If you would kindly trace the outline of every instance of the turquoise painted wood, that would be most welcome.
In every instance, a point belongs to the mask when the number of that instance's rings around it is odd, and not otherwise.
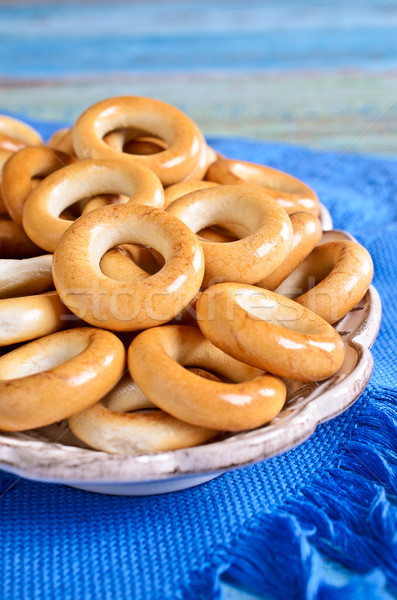
[[[249,1],[243,2],[216,2],[110,3],[99,6],[95,3],[67,4],[31,4],[25,7],[7,5],[0,8],[0,74],[5,77],[53,77],[103,73],[214,71],[219,70],[240,71],[328,68],[365,68],[376,69],[395,68],[397,64],[396,24],[397,12],[396,2],[344,2],[337,0],[324,6],[314,1],[292,0],[275,3]]]
[[[171,2],[118,1],[112,2],[31,2],[0,2],[0,109],[46,120],[71,122],[91,103],[109,95],[134,94],[153,96],[175,104],[190,115],[208,135],[240,135],[309,145],[322,148],[395,154],[397,149],[397,3],[393,0],[336,0],[328,3],[314,0],[242,1],[175,0]]]

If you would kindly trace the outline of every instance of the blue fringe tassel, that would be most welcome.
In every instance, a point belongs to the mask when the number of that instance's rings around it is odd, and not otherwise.
[[[223,575],[237,584],[276,600],[383,600],[397,593],[397,393],[392,390],[372,393],[349,440],[341,446],[341,456],[336,467],[318,477],[289,500],[275,513],[264,513],[253,531],[245,531],[236,542],[232,550],[217,557],[217,561],[199,574],[183,598],[194,598],[209,600],[220,600],[222,596],[220,581]],[[344,575],[338,578],[334,573],[330,583],[330,563]]]

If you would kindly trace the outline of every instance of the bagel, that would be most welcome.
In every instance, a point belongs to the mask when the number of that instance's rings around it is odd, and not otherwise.
[[[281,265],[266,278],[255,284],[258,286],[273,291],[279,286],[310,253],[322,237],[322,231],[321,224],[317,217],[309,213],[301,212],[290,214],[290,219],[293,231],[293,236],[292,245],[289,253]]]
[[[274,418],[280,411],[285,401],[286,391],[284,384],[278,379],[236,360],[216,347],[195,327],[176,325],[168,325],[144,331],[135,337],[128,350],[128,365],[131,376],[145,395],[158,407],[177,418],[191,424],[205,428],[229,431],[239,431],[260,426]],[[205,369],[227,378],[233,383],[205,379],[183,367],[192,366]]]
[[[76,122],[73,128],[73,143],[77,156],[81,159],[94,158],[123,158],[130,163],[138,163],[152,170],[160,179],[164,185],[170,185],[179,181],[190,174],[198,165],[202,157],[202,149],[205,144],[204,139],[198,127],[189,118],[176,108],[158,100],[133,96],[127,96],[107,99],[93,105],[84,112]],[[134,155],[114,149],[102,139],[109,133],[120,128],[127,128],[138,129],[148,135],[166,141],[167,149],[151,155]]]
[[[72,163],[76,159],[60,151],[48,149],[44,146],[38,146],[36,147],[27,147],[13,154],[4,165],[2,173],[1,190],[2,197],[8,212],[13,220],[21,227],[23,226],[23,211],[26,200],[38,183],[36,178],[44,178],[63,167]]]
[[[67,317],[70,313],[62,303],[56,291],[36,295],[2,299],[0,301],[0,346],[4,346],[27,341],[44,336],[57,331],[65,326]]]
[[[364,296],[371,283],[373,275],[373,263],[370,255],[366,249],[355,241],[335,241],[321,244],[315,248],[309,255],[281,284],[276,291],[281,294],[294,298],[296,302],[314,312],[331,324],[336,322],[348,313]]]
[[[76,436],[87,444],[97,449],[111,453],[141,453],[167,451],[195,446],[207,441],[216,435],[217,431],[194,426],[179,420],[158,409],[153,410],[153,404],[143,395],[128,373],[111,392],[96,404],[81,412],[69,417],[69,425],[71,430]]]
[[[40,183],[38,187],[31,193],[25,205],[23,216],[23,222],[24,228],[30,238],[49,252],[54,252],[57,244],[63,233],[67,230],[71,223],[59,217],[63,210],[83,198],[109,193],[122,194],[129,197],[131,203],[152,205],[161,208],[163,204],[163,188],[157,177],[146,168],[138,164],[128,164],[127,161],[111,159],[77,161],[76,162],[53,173]]]
[[[180,198],[167,207],[167,212],[181,220],[195,233],[209,226],[227,224],[233,223],[237,233],[243,232],[244,237],[236,241],[228,243],[217,243],[200,240],[205,256],[205,271],[203,287],[207,287],[215,281],[226,281],[254,283],[270,274],[279,267],[290,251],[293,235],[291,223],[285,211],[273,200],[260,190],[238,186],[229,186],[223,185],[195,191]]]
[[[54,288],[52,274],[52,255],[48,255],[19,260],[5,259],[0,259],[0,298],[8,298],[12,296],[31,295],[40,293]]]
[[[101,208],[78,219],[63,235],[55,251],[53,263],[53,275],[56,288],[65,304],[77,315],[93,325],[118,331],[132,331],[155,326],[170,320],[191,301],[200,288],[204,271],[204,255],[196,236],[180,221],[163,211],[148,206],[125,204]],[[107,250],[124,243],[133,243],[152,247],[164,257],[165,265],[159,272],[147,278],[124,282],[106,276],[100,269],[100,262]]]
[[[109,332],[92,328],[77,328],[52,334],[18,348],[0,358],[0,429],[4,431],[20,431],[48,425],[68,417],[77,412],[85,409],[99,400],[115,385],[123,373],[125,362],[125,351],[122,342],[114,335]]]
[[[297,303],[276,293],[253,286],[230,283],[223,283],[211,287],[201,294],[196,304],[197,322],[202,332],[212,343],[235,358],[281,377],[307,382],[324,380],[337,372],[341,366],[344,358],[344,344],[337,331],[319,316]]]
[[[295,177],[284,172],[271,167],[245,161],[226,159],[222,158],[213,163],[207,171],[206,179],[222,184],[251,186],[255,188],[260,188],[277,201],[282,208],[289,214],[296,212],[308,212],[319,216],[319,202],[317,194],[306,184]]]

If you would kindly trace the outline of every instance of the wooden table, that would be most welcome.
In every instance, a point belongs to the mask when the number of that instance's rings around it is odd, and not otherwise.
[[[114,2],[0,2],[0,109],[44,120],[71,122],[91,103],[110,95],[131,94],[152,96],[175,104],[195,119],[207,135],[239,135],[330,149],[389,154],[397,153],[397,3],[393,0],[335,0],[331,3],[308,0],[285,0],[270,2],[250,0],[229,2],[220,0],[158,2],[118,0]]]

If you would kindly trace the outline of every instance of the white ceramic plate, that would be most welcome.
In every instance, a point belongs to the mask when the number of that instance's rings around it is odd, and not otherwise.
[[[266,426],[251,431],[228,435],[221,439],[198,447],[168,452],[136,456],[130,455],[111,455],[88,448],[68,431],[65,422],[37,430],[20,433],[0,433],[0,468],[29,479],[44,482],[59,483],[94,492],[124,495],[148,495],[180,490],[206,482],[226,471],[262,461],[295,447],[310,437],[318,425],[340,414],[353,404],[366,387],[373,369],[373,360],[369,349],[378,334],[381,317],[381,303],[376,290],[371,286],[362,301],[336,325],[345,343],[346,353],[345,360],[339,372],[327,380],[317,384],[303,384],[299,382],[288,382],[289,391],[286,404],[279,416]],[[332,230],[324,233],[324,241],[339,239],[353,239],[350,235],[342,231]]]

